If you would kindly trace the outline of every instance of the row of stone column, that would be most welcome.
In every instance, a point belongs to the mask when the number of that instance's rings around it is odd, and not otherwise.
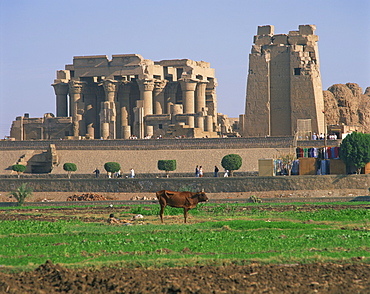
[[[116,127],[117,115],[120,115],[121,135],[124,138],[128,138],[131,133],[129,122],[129,98],[130,86],[125,82],[117,82],[113,80],[106,80],[102,82],[105,94],[105,101],[101,103],[100,118],[100,134],[103,139],[112,138],[116,138]],[[67,95],[70,94],[70,113],[73,123],[73,136],[85,135],[86,131],[90,136],[94,137],[94,130],[91,124],[86,126],[83,116],[85,109],[82,97],[83,89],[88,82],[71,80],[67,83],[57,83],[53,84],[56,96],[57,117],[68,117],[68,112]],[[143,108],[143,116],[154,114],[161,114],[170,112],[165,101],[165,88],[167,84],[167,80],[158,80],[146,77],[137,81],[140,92],[140,98]],[[193,114],[206,111],[206,86],[208,81],[185,78],[179,80],[182,92],[183,102],[183,114]],[[176,100],[177,84],[174,83],[169,85],[169,101],[175,104]],[[123,86],[124,95],[117,104],[115,99],[119,83]],[[187,118],[187,125],[194,128],[194,116],[189,115]],[[145,126],[145,131],[147,135],[153,135],[153,126]],[[203,126],[203,120],[199,118],[196,125]],[[195,90],[198,96],[195,97]]]
[[[141,98],[144,102],[144,115],[153,114],[161,114],[169,111],[165,111],[164,90],[167,84],[167,80],[158,80],[147,78],[145,78],[137,81],[140,88]],[[206,85],[208,81],[188,79],[181,79],[179,80],[183,96],[184,113],[188,114],[192,114],[204,111],[206,104]],[[173,98],[173,104],[176,95],[177,87],[170,87],[169,96]],[[197,98],[195,101],[195,91],[197,89]],[[152,102],[154,97],[154,103]]]

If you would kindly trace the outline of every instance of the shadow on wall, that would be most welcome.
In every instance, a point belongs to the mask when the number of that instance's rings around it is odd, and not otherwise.
[[[59,165],[59,158],[56,152],[55,146],[54,144],[50,144],[47,150],[40,153],[34,150],[30,150],[23,154],[15,164],[20,164],[26,166],[25,173],[38,173],[36,174],[45,173],[50,173],[54,167]],[[12,165],[6,169],[8,170],[12,170]]]

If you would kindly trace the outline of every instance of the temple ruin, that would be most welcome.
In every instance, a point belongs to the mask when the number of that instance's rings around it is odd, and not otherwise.
[[[220,127],[217,121],[217,108],[216,89],[217,83],[214,71],[207,62],[186,59],[176,60],[164,60],[156,62],[144,58],[137,54],[125,54],[121,55],[113,55],[110,61],[107,56],[75,56],[72,64],[66,65],[64,70],[58,70],[53,85],[56,97],[56,117],[50,113],[41,118],[32,119],[27,116],[17,118],[12,124],[11,136],[18,140],[63,138],[78,139],[119,139],[161,137],[217,137]]]
[[[258,26],[258,30],[249,57],[249,70],[248,75],[245,114],[243,124],[243,136],[247,137],[260,136],[289,136],[296,135],[301,138],[310,138],[313,133],[325,133],[324,106],[317,41],[319,37],[314,33],[316,28],[314,25],[300,25],[298,31],[291,31],[287,34],[274,34],[274,26],[270,25]]]

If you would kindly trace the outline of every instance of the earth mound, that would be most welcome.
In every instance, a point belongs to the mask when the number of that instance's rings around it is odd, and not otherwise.
[[[84,193],[79,195],[75,194],[73,195],[68,197],[66,201],[103,201],[110,200],[109,198],[108,200],[105,196],[101,195],[92,193]]]

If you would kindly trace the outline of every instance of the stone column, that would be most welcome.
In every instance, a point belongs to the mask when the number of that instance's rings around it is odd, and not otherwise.
[[[216,126],[217,124],[217,105],[216,88],[218,84],[216,79],[213,79],[209,81],[209,84],[207,84],[206,92],[206,96],[210,96],[207,98],[212,98],[208,101],[206,101],[207,112],[208,114],[213,116],[213,122]]]
[[[167,95],[166,100],[166,113],[171,113],[171,105],[177,104],[176,103],[176,96],[177,90],[179,83],[177,82],[170,82],[167,84],[166,91]]]
[[[149,78],[145,78],[137,81],[139,86],[141,100],[143,101],[143,115],[145,118],[145,116],[153,114],[153,96],[154,84],[154,80]],[[144,129],[145,133],[145,136],[151,136],[154,134],[153,127],[154,126],[150,126],[146,125]]]
[[[68,117],[67,101],[68,99],[67,95],[69,91],[69,87],[67,83],[61,83],[63,82],[59,83],[52,84],[52,87],[53,85],[56,96],[56,116],[59,117]]]
[[[196,127],[202,130],[204,130],[204,116],[198,115],[196,121],[197,122]]]
[[[208,81],[202,80],[198,82],[196,95],[196,99],[195,112],[197,113],[202,112],[206,110],[206,87],[208,83]]]
[[[94,130],[93,123],[91,123],[87,125],[87,134],[89,135],[90,139],[94,139]]]
[[[197,80],[195,80],[188,78],[181,78],[179,81],[180,83],[183,95],[183,99],[184,111],[185,114],[194,114],[195,112],[195,97],[194,95],[197,84]]]
[[[121,138],[124,139],[129,139],[131,135],[131,127],[129,123],[130,109],[129,96],[131,88],[132,87],[128,84],[130,83],[126,81],[120,86],[121,90],[122,96],[120,100],[120,119],[121,123],[120,127],[121,131]]]
[[[206,117],[204,129],[205,131],[212,132],[213,130],[213,117],[210,115],[206,116]]]
[[[165,108],[164,93],[165,93],[164,89],[167,83],[167,80],[156,80],[154,86],[154,93],[153,91],[154,97],[154,113],[157,114],[162,114],[166,112]]]
[[[76,136],[85,135],[86,133],[86,128],[85,123],[83,119],[84,109],[84,103],[82,100],[82,95],[83,89],[86,84],[86,82],[70,80],[68,86],[69,84],[69,94],[71,98],[70,105],[71,111],[70,116],[72,117],[73,129],[73,136],[78,137]]]
[[[117,86],[117,82],[113,80],[104,80],[102,84],[104,88],[105,96],[105,100],[106,101],[102,102],[100,115],[101,129],[101,137],[104,139],[116,139],[116,106],[115,99]]]
[[[115,101],[116,87],[117,82],[113,80],[104,80],[102,84],[103,84],[104,89],[105,93],[105,101],[113,102]]]

